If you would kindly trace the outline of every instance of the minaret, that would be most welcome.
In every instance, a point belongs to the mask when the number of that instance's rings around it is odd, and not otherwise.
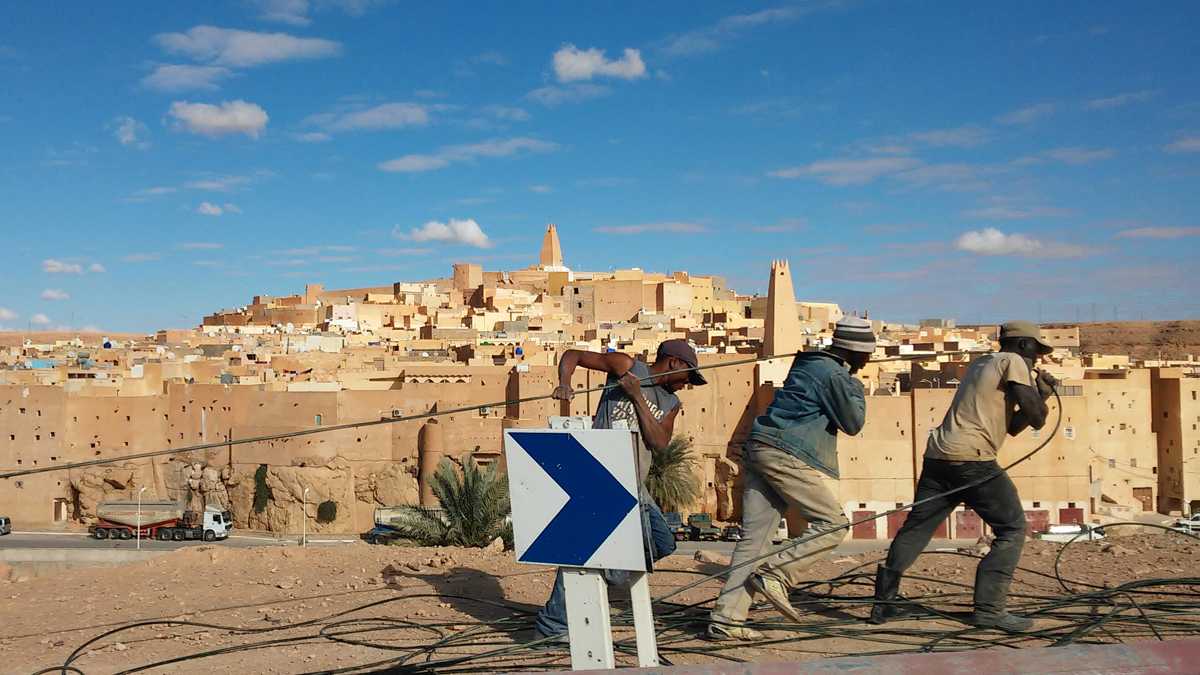
[[[551,268],[559,269],[563,268],[563,256],[555,224],[549,224],[545,233],[540,254],[539,266],[544,269]]]
[[[800,350],[803,345],[803,337],[798,314],[789,265],[786,260],[777,260],[772,262],[764,330],[763,356],[789,354]]]

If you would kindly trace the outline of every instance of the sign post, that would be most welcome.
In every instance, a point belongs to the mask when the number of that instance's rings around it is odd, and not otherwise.
[[[658,661],[648,584],[644,526],[634,435],[628,430],[573,429],[569,430],[506,430],[505,449],[512,505],[515,553],[518,562],[563,566],[568,624],[573,670],[615,667],[606,571],[622,571],[632,581],[631,596],[640,666],[657,666]]]

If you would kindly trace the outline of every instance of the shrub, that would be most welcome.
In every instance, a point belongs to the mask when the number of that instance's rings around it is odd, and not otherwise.
[[[433,478],[433,491],[441,505],[439,509],[406,505],[390,523],[404,537],[425,546],[446,546],[485,547],[498,537],[503,537],[507,546],[511,541],[511,527],[506,521],[510,508],[507,480],[498,474],[495,464],[482,469],[469,457],[460,474],[448,459],[443,459]]]
[[[335,521],[337,517],[337,503],[331,500],[327,500],[319,503],[317,510],[317,522],[323,524]]]
[[[273,496],[272,491],[266,480],[268,469],[267,464],[261,464],[255,472],[255,487],[253,501],[253,508],[256,513],[263,513]]]
[[[676,435],[663,450],[653,450],[651,467],[646,480],[646,488],[663,511],[677,511],[695,502],[700,495],[700,482],[695,470],[696,461],[691,453],[692,439]]]

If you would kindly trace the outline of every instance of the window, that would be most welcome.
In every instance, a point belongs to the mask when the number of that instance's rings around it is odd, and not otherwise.
[[[1115,468],[1115,459],[1108,459],[1108,468],[1112,469]]]
[[[1068,508],[1074,509],[1075,507],[1076,509],[1076,503],[1074,502],[1068,502]]]
[[[314,416],[314,422],[315,426],[319,426],[322,425],[322,415],[318,414]]]
[[[1132,468],[1136,468],[1137,466],[1137,462],[1136,458],[1131,458],[1130,461],[1130,467]]]
[[[1033,508],[1040,508],[1041,505],[1039,501],[1034,501],[1032,504]]]

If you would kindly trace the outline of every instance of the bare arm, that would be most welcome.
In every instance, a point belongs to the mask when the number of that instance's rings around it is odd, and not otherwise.
[[[673,424],[681,406],[677,406],[663,416],[661,421],[656,419],[640,389],[641,385],[633,374],[628,374],[621,379],[621,385],[634,405],[643,440],[651,450],[663,450],[669,443],[673,434]],[[637,387],[634,391],[630,393],[630,387]]]
[[[1005,403],[1008,410],[1016,408],[1009,421],[1007,431],[1010,436],[1016,436],[1028,427],[1039,429],[1044,427],[1049,408],[1035,387],[1011,382],[1007,383],[1005,394]]]
[[[615,352],[609,353],[599,353],[581,350],[566,350],[560,359],[559,366],[559,384],[552,394],[554,398],[561,400],[569,400],[573,397],[572,378],[576,367],[581,365],[586,368],[603,372],[619,377],[629,372],[633,364],[633,358],[625,354]]]

